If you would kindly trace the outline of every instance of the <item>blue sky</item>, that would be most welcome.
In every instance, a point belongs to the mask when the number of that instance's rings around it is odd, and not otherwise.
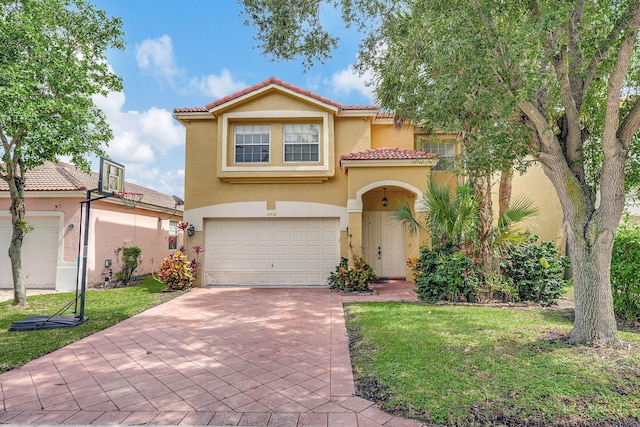
[[[352,72],[350,67],[355,61],[360,35],[354,30],[345,29],[335,10],[324,9],[321,13],[328,26],[341,37],[339,47],[331,60],[304,72],[301,61],[274,62],[260,54],[252,27],[244,26],[241,6],[232,0],[192,0],[181,2],[166,0],[91,0],[95,6],[122,20],[127,48],[107,52],[107,59],[114,72],[124,79],[124,91],[95,101],[105,113],[115,135],[106,150],[111,159],[125,165],[126,180],[163,192],[183,197],[184,155],[184,129],[172,116],[173,108],[201,106],[273,76],[344,104],[375,104],[371,89],[365,85],[367,79]],[[98,164],[94,161],[93,169],[98,170]]]

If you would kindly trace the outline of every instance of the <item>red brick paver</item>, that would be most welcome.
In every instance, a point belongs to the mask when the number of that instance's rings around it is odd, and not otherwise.
[[[398,418],[380,411],[372,402],[355,397],[342,302],[376,300],[416,301],[411,284],[397,283],[376,285],[377,294],[370,296],[341,296],[339,292],[322,289],[201,288],[145,312],[0,376],[0,424],[123,424],[188,425],[335,426],[415,425],[420,423]],[[88,299],[87,312],[90,317],[91,303]]]

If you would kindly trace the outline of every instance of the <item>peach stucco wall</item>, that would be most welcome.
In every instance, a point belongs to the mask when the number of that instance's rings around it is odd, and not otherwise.
[[[326,213],[340,218],[341,236],[341,256],[348,256],[350,245],[358,249],[362,244],[362,211],[390,210],[401,200],[407,199],[413,207],[417,196],[422,194],[429,178],[455,186],[462,181],[451,172],[432,172],[430,162],[390,166],[380,163],[340,165],[340,155],[379,148],[392,147],[409,150],[415,149],[414,128],[409,125],[399,128],[394,127],[393,120],[387,117],[374,118],[371,111],[335,111],[332,106],[300,99],[293,94],[270,90],[242,100],[223,105],[211,113],[177,116],[186,128],[185,185],[185,220],[196,224],[196,235],[189,240],[194,244],[204,244],[203,226],[206,218],[223,217],[274,217],[315,216]],[[281,159],[281,125],[292,121],[318,123],[328,129],[320,143],[329,152],[328,161],[322,158],[311,166],[327,166],[324,170],[311,171],[305,164],[296,165],[284,164]],[[275,158],[267,164],[233,164],[233,139],[228,129],[235,123],[269,124],[272,128],[270,152]],[[533,169],[524,177],[514,179],[514,192],[527,188],[539,205],[547,203],[541,210],[540,233],[545,239],[556,235],[558,227],[558,206],[537,170]],[[417,236],[405,235],[407,257],[417,255],[420,245],[430,242],[425,232]],[[433,137],[455,143],[459,135],[455,133],[442,133]],[[390,204],[382,208],[379,203],[385,186]],[[223,126],[227,126],[227,137],[223,137]]]
[[[539,235],[541,241],[552,241],[556,243],[561,250],[564,250],[564,242],[562,234],[562,208],[558,197],[553,185],[539,164],[534,162],[532,163],[524,174],[514,173],[512,193],[512,198],[520,194],[523,194],[532,200],[539,213],[533,220],[533,224],[528,227],[532,233]],[[497,183],[493,192],[495,209],[497,212]]]
[[[137,272],[138,275],[149,274],[169,252],[167,239],[169,226],[169,213],[144,209],[139,207],[134,210],[126,210],[118,199],[107,199],[102,201],[91,202],[91,210],[87,270],[87,284],[91,286],[104,284],[104,273],[109,273],[105,266],[105,260],[111,259],[113,273],[120,270],[114,251],[120,246],[139,246],[142,250],[142,262]],[[27,216],[56,216],[61,218],[60,225],[59,242],[60,248],[57,265],[56,278],[56,290],[65,291],[74,290],[76,286],[78,258],[82,252],[79,248],[80,231],[84,226],[84,219],[80,219],[80,202],[86,199],[82,192],[67,193],[59,192],[53,197],[42,197],[42,192],[25,200]],[[0,196],[0,216],[9,217],[10,198]],[[0,262],[9,262],[5,247],[0,249]],[[170,219],[180,221],[182,216],[180,211]],[[179,247],[183,241],[182,232],[179,232]]]

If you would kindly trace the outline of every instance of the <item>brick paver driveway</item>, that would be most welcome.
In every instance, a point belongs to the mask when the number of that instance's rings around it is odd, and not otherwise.
[[[200,288],[25,365],[21,368],[0,375],[0,395],[3,405],[0,422],[14,424],[109,424],[335,426],[394,426],[419,424],[384,413],[371,402],[355,396],[340,293],[326,289],[268,289],[234,288],[206,289]]]

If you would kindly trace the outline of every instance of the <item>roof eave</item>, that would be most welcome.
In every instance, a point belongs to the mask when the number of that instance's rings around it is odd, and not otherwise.
[[[277,90],[286,93],[291,96],[305,101],[317,106],[331,111],[335,114],[339,111],[339,107],[330,103],[322,101],[307,95],[288,88],[274,82],[241,95],[221,104],[216,105],[209,109],[209,113],[214,114],[218,111],[223,109],[227,109],[236,104],[244,102],[249,99],[272,90]]]
[[[415,159],[387,159],[365,160],[341,160],[340,164],[345,173],[349,168],[368,167],[434,167],[438,162],[438,158],[417,158]]]
[[[377,109],[342,109],[337,113],[338,117],[370,117],[375,118],[377,114]]]
[[[191,120],[215,119],[215,115],[209,112],[174,112],[173,117],[178,121],[184,124],[188,123]]]

